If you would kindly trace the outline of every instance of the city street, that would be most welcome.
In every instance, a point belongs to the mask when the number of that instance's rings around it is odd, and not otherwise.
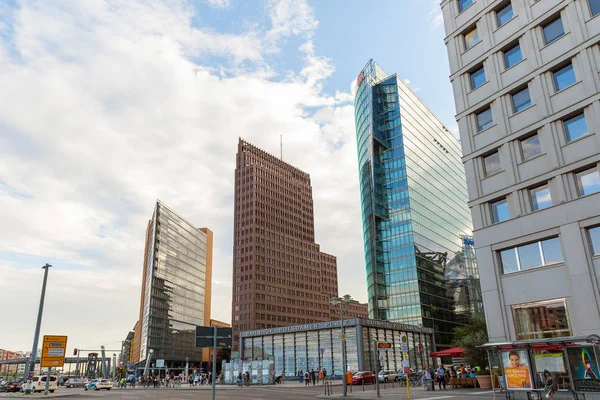
[[[287,399],[304,400],[320,398],[329,398],[334,399],[341,396],[342,388],[338,386],[333,386],[333,395],[329,397],[323,397],[323,387],[305,387],[289,384],[273,386],[257,386],[217,391],[216,398],[220,400],[268,400]],[[151,400],[158,399],[181,400],[207,400],[211,398],[211,391],[204,388],[200,389],[129,389],[121,390],[116,388],[110,391],[99,391],[81,392],[74,395],[72,391],[66,391],[62,393],[69,393],[69,398],[85,398],[91,400]],[[454,389],[445,391],[425,392],[422,387],[411,390],[411,399],[427,399],[434,400],[441,399],[458,400],[493,399],[492,392],[477,389]],[[370,385],[365,387],[365,391],[359,386],[354,387],[351,397],[359,399],[376,399],[374,387]],[[407,399],[406,388],[381,389],[382,398]],[[497,394],[497,398],[504,398],[502,394]],[[56,397],[61,396],[57,392]],[[23,396],[13,396],[21,398]]]

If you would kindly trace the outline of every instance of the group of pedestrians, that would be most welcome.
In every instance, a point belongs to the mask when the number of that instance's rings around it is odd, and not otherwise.
[[[327,381],[327,371],[324,367],[322,370],[316,371],[313,369],[305,371],[299,370],[297,374],[300,384],[304,383],[308,387],[312,381],[312,385],[314,386],[321,381]]]
[[[449,371],[444,369],[443,365],[440,365],[440,367],[436,369],[429,367],[424,370],[423,375],[423,383],[427,391],[435,391],[435,383],[437,383],[440,390],[447,390],[446,385],[449,380],[451,376]]]

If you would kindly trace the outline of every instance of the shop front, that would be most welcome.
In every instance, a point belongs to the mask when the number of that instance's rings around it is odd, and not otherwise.
[[[284,376],[286,380],[297,379],[298,371],[324,370],[331,379],[340,378],[345,371],[378,371],[382,369],[397,371],[402,369],[402,361],[406,358],[413,369],[417,370],[425,366],[430,354],[434,350],[433,330],[409,325],[357,318],[343,321],[343,329],[340,321],[334,321],[286,327],[241,332],[240,355],[224,365],[224,376],[226,383],[233,383],[240,372],[250,374],[252,383],[272,383],[275,376]],[[375,341],[391,343],[387,351],[375,352]],[[401,336],[406,335],[408,341],[406,354],[402,352]],[[343,349],[346,354],[346,366],[343,365]]]

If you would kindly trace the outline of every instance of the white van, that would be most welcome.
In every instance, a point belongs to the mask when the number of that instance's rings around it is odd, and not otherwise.
[[[45,391],[47,375],[42,376],[36,376],[32,377],[31,382],[31,388],[32,392],[41,392]],[[57,376],[50,376],[49,386],[48,388],[49,392],[53,393],[57,388]]]

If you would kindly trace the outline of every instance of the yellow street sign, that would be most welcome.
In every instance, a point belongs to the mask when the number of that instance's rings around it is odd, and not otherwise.
[[[66,352],[67,336],[45,335],[43,339],[42,355],[41,358],[40,367],[62,367],[64,364],[64,360]]]

